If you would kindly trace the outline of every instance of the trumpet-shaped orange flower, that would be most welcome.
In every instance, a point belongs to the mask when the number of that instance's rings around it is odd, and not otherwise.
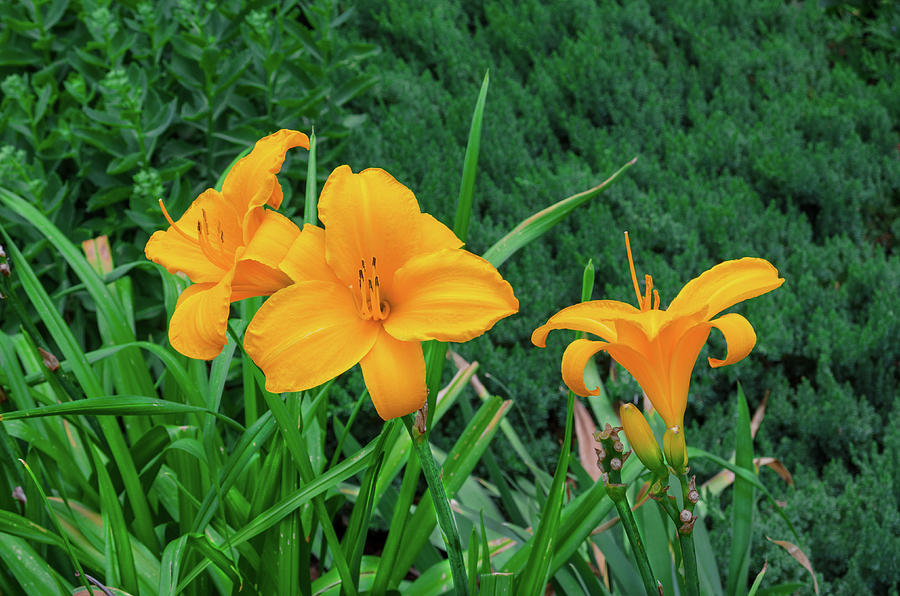
[[[713,368],[738,362],[750,353],[757,339],[751,324],[742,315],[731,313],[715,318],[717,314],[737,303],[773,290],[785,282],[770,263],[760,258],[744,258],[720,263],[689,282],[665,310],[659,308],[659,294],[653,287],[651,276],[646,275],[646,293],[641,296],[626,235],[629,264],[639,307],[612,300],[589,301],[563,309],[532,333],[532,343],[544,348],[547,335],[554,329],[580,330],[600,337],[602,341],[579,339],[571,343],[564,353],[561,366],[563,379],[571,390],[580,396],[597,395],[601,389],[590,389],[585,386],[583,372],[588,360],[597,352],[606,351],[636,379],[668,427],[682,427],[692,369],[712,327],[719,329],[727,341],[726,359],[708,358]]]
[[[270,297],[248,326],[243,347],[265,373],[267,390],[277,392],[307,389],[323,383],[359,363],[377,412],[385,420],[414,412],[424,404],[426,393],[424,360],[421,342],[425,340],[466,341],[485,332],[498,320],[516,312],[519,306],[511,287],[487,261],[460,248],[463,244],[452,231],[429,215],[421,213],[415,195],[382,169],[368,169],[355,175],[347,165],[333,171],[320,194],[318,212],[325,229],[307,224],[294,242],[280,267],[295,283]]]
[[[211,359],[218,355],[226,342],[227,321],[231,302],[253,296],[268,295],[289,284],[291,280],[276,267],[300,232],[298,227],[287,218],[263,206],[279,207],[284,196],[276,177],[289,148],[299,146],[310,149],[306,134],[290,130],[281,130],[258,141],[251,152],[235,164],[224,180],[222,192],[209,188],[199,196],[177,222],[172,220],[163,206],[163,212],[170,225],[167,230],[154,232],[144,248],[147,259],[165,266],[170,273],[183,272],[193,283],[179,297],[169,325],[169,339],[174,348],[187,356],[200,359]]]

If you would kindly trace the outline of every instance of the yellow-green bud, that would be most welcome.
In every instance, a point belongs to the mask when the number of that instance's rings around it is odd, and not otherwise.
[[[663,448],[667,462],[677,475],[684,474],[688,461],[686,449],[686,444],[683,431],[678,424],[666,430],[663,440]]]
[[[633,451],[648,470],[656,476],[668,477],[668,473],[663,459],[663,455],[652,431],[644,416],[637,407],[629,403],[622,405],[619,412],[624,432]]]

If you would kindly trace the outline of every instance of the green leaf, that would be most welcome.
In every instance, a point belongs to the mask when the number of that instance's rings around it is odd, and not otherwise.
[[[40,554],[21,537],[0,533],[0,558],[3,562],[5,567],[18,583],[22,594],[53,594],[68,593],[72,591],[72,586],[66,582]]]
[[[731,551],[726,591],[728,595],[739,596],[744,594],[747,584],[751,551],[754,497],[754,486],[736,475],[733,490],[732,525]],[[756,471],[753,462],[753,440],[751,432],[751,421],[749,409],[741,385],[737,386],[737,419],[735,429],[735,465],[755,475]]]
[[[5,421],[48,416],[67,415],[146,415],[179,414],[199,412],[204,412],[214,416],[239,430],[244,430],[240,424],[224,415],[201,407],[182,404],[159,399],[140,396],[116,395],[82,399],[74,401],[23,410],[17,410],[0,414],[0,422]]]
[[[512,403],[495,396],[484,402],[458,439],[453,448],[447,456],[442,467],[443,482],[448,498],[453,498],[473,469],[489,445]],[[425,544],[436,523],[435,511],[430,492],[421,499],[408,523],[404,532],[403,549],[391,574],[391,585],[397,585],[412,564],[418,552]]]
[[[576,208],[604,191],[625,171],[636,163],[637,156],[624,165],[605,181],[592,188],[564,199],[528,217],[486,251],[482,256],[497,268],[501,265],[517,251],[546,232]]]

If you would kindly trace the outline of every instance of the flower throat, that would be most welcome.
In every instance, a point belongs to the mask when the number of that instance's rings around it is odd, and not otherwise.
[[[215,234],[211,231],[207,218],[205,209],[201,209],[202,218],[197,221],[197,239],[193,237],[176,225],[164,206],[161,198],[159,203],[165,218],[172,228],[189,241],[198,245],[204,256],[212,263],[218,267],[227,270],[232,266],[233,256],[229,254],[225,247],[225,240],[224,233],[220,221],[216,222],[217,229]],[[214,248],[213,243],[219,245]]]
[[[380,282],[376,268],[376,258],[372,257],[371,266],[367,266],[365,259],[361,260],[358,270],[358,286],[357,291],[353,293],[354,301],[361,317],[366,320],[382,321],[387,318],[390,311],[390,306],[386,300],[382,300]]]

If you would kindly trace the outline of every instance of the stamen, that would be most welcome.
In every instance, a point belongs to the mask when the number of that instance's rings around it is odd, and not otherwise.
[[[159,199],[159,204],[161,208],[163,214],[169,225],[185,238],[192,242],[196,242],[198,241],[190,236],[175,223],[169,214],[162,200],[163,199]]]
[[[358,288],[354,293],[354,301],[362,318],[366,320],[382,321],[387,318],[390,310],[389,304],[381,298],[380,279],[375,268],[377,263],[374,256],[371,261],[371,270],[367,268],[365,259],[361,260],[358,272]]]
[[[660,301],[660,296],[658,290],[654,289],[653,292],[654,298],[654,302],[653,309],[657,310],[659,309]]]
[[[642,303],[642,299],[638,284],[630,246],[628,232],[624,232],[629,265],[634,287],[636,294],[638,306],[641,307]]]
[[[652,277],[648,273],[645,277],[645,284],[646,292],[643,300],[641,310],[649,310],[651,307],[651,294],[653,287]]]

